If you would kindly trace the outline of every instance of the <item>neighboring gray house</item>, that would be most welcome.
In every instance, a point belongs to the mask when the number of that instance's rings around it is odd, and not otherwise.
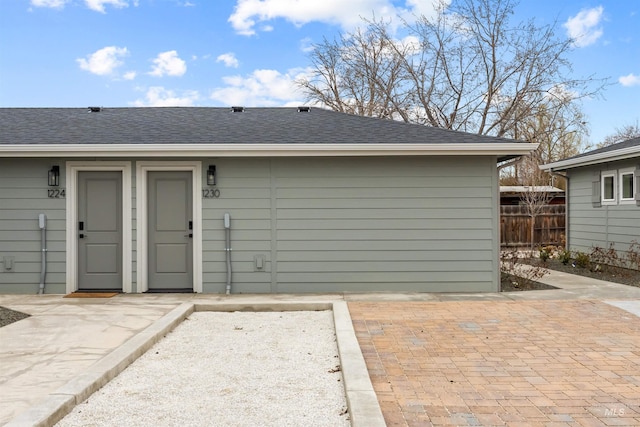
[[[83,108],[0,108],[0,292],[35,293],[45,281],[45,293],[68,293],[78,290],[114,290],[126,292],[159,292],[182,291],[224,293],[230,280],[232,293],[281,293],[393,291],[444,292],[497,291],[499,287],[499,199],[497,163],[530,152],[536,145],[386,120],[368,118],[313,108]],[[39,217],[46,215],[46,233],[41,233]],[[46,254],[46,276],[43,282],[42,253]],[[41,250],[41,236],[46,235],[46,251]],[[230,229],[230,250],[225,242]]]
[[[615,250],[626,251],[633,240],[640,242],[640,138],[634,138],[614,145],[590,151],[574,157],[541,166],[542,170],[565,175],[568,180],[567,187],[567,246],[572,250],[590,252],[593,247],[608,249],[613,242]]]

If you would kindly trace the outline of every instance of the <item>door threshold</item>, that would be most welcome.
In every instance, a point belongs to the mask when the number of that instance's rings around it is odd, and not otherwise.
[[[76,293],[121,293],[123,292],[121,288],[110,289],[108,288],[104,288],[100,289],[79,289],[73,292]]]
[[[98,292],[80,291],[76,291],[71,293],[64,296],[64,298],[111,298],[115,296],[120,294],[122,292],[108,292],[104,291]]]
[[[194,288],[168,288],[166,289],[150,289],[145,292],[146,293],[195,293],[193,289]]]

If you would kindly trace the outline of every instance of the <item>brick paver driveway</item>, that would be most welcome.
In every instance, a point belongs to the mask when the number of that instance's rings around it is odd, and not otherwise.
[[[439,425],[578,426],[640,425],[640,317],[599,301],[576,301],[466,302],[350,302],[349,307],[355,328],[387,425]]]

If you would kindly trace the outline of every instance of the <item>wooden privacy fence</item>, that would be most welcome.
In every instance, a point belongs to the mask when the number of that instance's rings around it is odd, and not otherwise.
[[[501,218],[500,216],[501,247],[526,247],[531,245],[531,223],[532,219],[529,215],[526,206],[522,205],[506,205],[500,206]],[[558,245],[562,245],[565,233],[565,205],[546,205],[535,219],[534,234],[535,239],[534,242],[535,246]]]

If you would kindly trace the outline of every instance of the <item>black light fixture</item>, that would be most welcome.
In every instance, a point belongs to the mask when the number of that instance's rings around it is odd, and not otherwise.
[[[215,186],[216,184],[216,166],[214,165],[209,165],[207,172],[207,177],[206,182],[208,186]]]
[[[59,186],[60,171],[59,166],[55,165],[48,171],[48,185],[51,186]]]

